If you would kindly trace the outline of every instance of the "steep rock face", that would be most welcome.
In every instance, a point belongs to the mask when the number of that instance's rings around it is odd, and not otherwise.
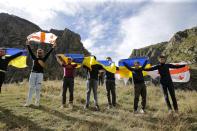
[[[22,48],[26,48],[25,44],[26,38],[29,34],[39,31],[43,31],[40,27],[26,20],[16,16],[3,13],[0,13],[0,47],[11,47]],[[64,30],[60,30],[52,29],[49,32],[53,33],[58,36],[57,43],[57,47],[53,53],[52,53],[47,61],[47,65],[48,65],[47,69],[45,71],[45,79],[51,79],[62,78],[63,70],[59,66],[56,61],[55,56],[56,53],[81,53],[85,55],[89,55],[90,53],[86,50],[81,42],[81,39],[79,34],[73,32],[68,29],[65,28]],[[24,69],[22,69],[10,68],[7,74],[7,81],[15,81],[16,79],[21,80],[24,78],[28,78],[32,63],[32,61],[29,56],[27,62],[29,66],[28,68]],[[45,52],[49,51],[50,49],[50,45],[32,44],[31,46],[34,53],[36,52],[37,48],[41,48],[45,50]],[[80,70],[78,73],[84,74]]]
[[[197,89],[197,44],[197,27],[195,27],[190,29],[189,29],[175,33],[173,37],[168,41],[170,42],[164,42],[156,44],[139,49],[135,49],[130,56],[130,57],[143,56],[147,56],[149,57],[152,64],[157,64],[158,62],[157,57],[162,54],[167,56],[167,62],[179,62],[184,61],[190,64],[191,70],[191,81],[188,83],[181,85],[176,83],[177,87],[188,88],[193,88]]]

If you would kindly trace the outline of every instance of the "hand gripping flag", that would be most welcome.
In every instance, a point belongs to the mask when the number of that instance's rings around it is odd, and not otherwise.
[[[53,43],[57,38],[57,36],[52,33],[38,32],[36,32],[31,34],[26,38],[30,41],[32,41],[40,43],[46,43],[53,44]]]
[[[16,54],[20,52],[22,52],[24,53],[20,56],[14,59],[9,62],[9,65],[13,66],[17,68],[23,68],[27,67],[26,63],[27,55],[27,51],[25,50],[23,50],[15,48],[6,48],[6,56],[11,56]]]
[[[170,69],[170,74],[173,82],[189,82],[190,78],[189,66],[186,66],[181,68],[175,69]],[[149,75],[154,79],[160,76],[158,72],[158,70],[154,70],[156,71],[149,71],[148,74]],[[178,65],[186,65],[187,63],[182,62],[180,63],[173,63],[171,64]]]
[[[148,57],[136,57],[134,58],[124,59],[120,60],[118,64],[119,64],[119,71],[117,71],[117,75],[118,74],[120,78],[131,78],[132,76],[132,72],[127,69],[123,64],[124,61],[128,66],[133,67],[135,62],[137,61],[139,62],[141,66],[145,63],[146,60],[148,60]],[[149,61],[148,63],[145,68],[151,67],[150,66]],[[143,71],[143,75],[146,76],[147,74],[147,72],[145,71]]]

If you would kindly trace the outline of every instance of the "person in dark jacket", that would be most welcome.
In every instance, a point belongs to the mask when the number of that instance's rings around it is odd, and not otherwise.
[[[86,104],[84,108],[84,109],[88,109],[89,108],[90,98],[91,90],[93,90],[94,100],[95,107],[97,111],[100,110],[99,108],[97,95],[98,81],[98,77],[99,71],[103,69],[104,68],[100,65],[92,65],[90,70],[88,67],[84,66],[83,66],[87,71],[87,84],[86,99]],[[94,58],[96,59],[95,55]]]
[[[139,98],[141,94],[142,100],[141,104],[142,106],[142,110],[141,108],[140,113],[145,113],[146,103],[146,99],[147,93],[146,86],[144,80],[143,72],[142,72],[144,69],[147,63],[147,62],[146,60],[142,67],[140,67],[140,64],[137,60],[134,64],[134,67],[132,67],[128,66],[124,61],[123,64],[126,68],[132,72],[133,79],[134,85],[134,113],[137,113]]]
[[[60,56],[56,56],[58,62],[64,69],[64,75],[62,95],[62,104],[61,108],[64,108],[66,103],[66,99],[67,87],[69,90],[69,107],[72,108],[73,108],[73,101],[74,95],[73,97],[74,87],[74,73],[77,66],[77,64],[72,64],[72,58],[68,58],[67,64]]]
[[[178,114],[178,106],[175,94],[174,86],[172,80],[172,78],[171,78],[169,69],[172,68],[181,68],[186,66],[184,65],[180,65],[166,64],[166,60],[165,56],[160,56],[159,60],[160,62],[159,64],[148,69],[145,69],[145,71],[149,71],[158,70],[158,71],[160,75],[160,81],[161,85],[164,95],[165,100],[169,110],[169,114],[170,113],[172,112],[172,108],[171,104],[169,100],[168,93],[169,91],[173,104],[174,109]]]
[[[41,85],[43,78],[44,68],[46,67],[45,63],[48,58],[51,55],[49,54],[53,51],[53,47],[54,49],[56,45],[55,41],[52,47],[48,53],[44,56],[44,50],[40,49],[37,49],[37,55],[35,56],[31,49],[30,44],[29,40],[28,42],[27,40],[26,44],[31,57],[33,60],[33,65],[31,71],[30,77],[29,80],[29,90],[26,103],[24,106],[29,106],[31,104],[33,92],[35,91],[36,96],[35,105],[38,106],[39,106],[40,102],[40,95]]]
[[[116,105],[116,94],[115,79],[115,74],[108,71],[106,71],[105,76],[106,82],[105,80],[107,94],[108,104],[108,108],[109,110],[112,106],[115,107]],[[106,60],[112,63],[112,61],[111,57],[107,57]]]
[[[3,83],[5,80],[5,76],[8,66],[9,62],[14,59],[22,55],[23,53],[24,52],[20,52],[14,55],[10,56],[5,56],[6,54],[6,49],[0,49],[0,94],[1,92],[1,88],[3,84]]]

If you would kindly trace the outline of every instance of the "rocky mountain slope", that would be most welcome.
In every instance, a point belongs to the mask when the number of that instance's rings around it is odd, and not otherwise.
[[[149,56],[150,60],[152,64],[156,64],[157,62],[157,57],[162,54],[167,56],[167,62],[179,62],[183,61],[188,62],[191,68],[191,80],[190,82],[185,84],[187,88],[193,88],[197,89],[197,27],[192,27],[194,28],[183,30],[185,31],[180,31],[174,34],[174,35],[168,42],[164,42],[156,44],[139,49],[134,49],[130,57],[143,56]]]
[[[25,44],[26,38],[31,33],[39,31],[44,31],[40,27],[26,20],[16,16],[3,13],[0,13],[0,47],[9,47],[26,48]],[[61,78],[62,76],[62,70],[57,63],[54,57],[55,53],[81,53],[85,55],[89,55],[90,54],[84,47],[81,41],[80,35],[71,31],[71,30],[70,30],[66,28],[64,30],[60,30],[52,29],[48,31],[51,32],[58,36],[57,43],[58,46],[47,61],[48,67],[45,72],[45,79],[50,78],[50,79]],[[23,78],[28,78],[28,77],[32,63],[32,62],[29,57],[28,59],[28,63],[29,67],[25,69],[20,69],[10,68],[9,72],[7,74],[7,81],[12,81],[14,78],[14,81],[17,77],[19,80]],[[40,45],[36,44],[32,46],[32,48],[35,52],[38,47],[44,48],[43,49],[47,52],[50,48],[51,47],[44,45]]]

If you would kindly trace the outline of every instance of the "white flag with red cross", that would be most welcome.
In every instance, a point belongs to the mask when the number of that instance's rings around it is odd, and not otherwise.
[[[43,32],[39,31],[41,32],[36,32],[29,35],[27,38],[29,41],[32,41],[40,43],[46,43],[53,44],[57,38],[57,36],[52,33],[47,33]]]
[[[187,66],[181,68],[175,69],[170,69],[170,74],[173,82],[189,82],[190,78],[189,66],[185,65]],[[154,79],[158,77],[159,75],[159,74],[158,70],[154,70],[156,71],[149,71],[148,74],[149,75]],[[179,65],[183,65],[187,64],[182,62],[180,63],[172,63],[170,64]]]

